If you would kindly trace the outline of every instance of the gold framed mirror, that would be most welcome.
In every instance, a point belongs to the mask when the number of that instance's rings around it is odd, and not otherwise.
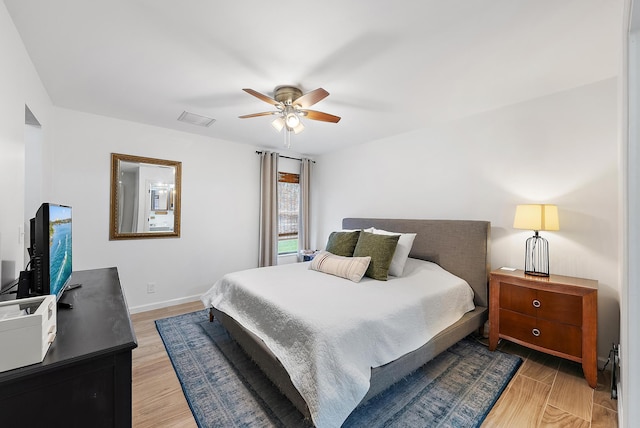
[[[109,240],[180,237],[181,162],[122,154],[111,153],[110,225]]]

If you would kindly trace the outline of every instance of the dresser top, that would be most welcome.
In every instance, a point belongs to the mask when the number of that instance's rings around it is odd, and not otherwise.
[[[525,274],[523,270],[513,270],[515,271],[500,269],[491,270],[491,275],[498,275],[511,278],[524,280],[532,282],[537,282],[541,284],[551,284],[575,286],[594,289],[598,290],[598,281],[596,280],[575,277],[551,274],[549,277],[542,277]]]
[[[72,304],[73,309],[57,309],[57,334],[43,361],[39,363],[0,373],[0,381],[26,375],[36,375],[41,372],[57,368],[73,361],[91,360],[92,358],[129,350],[137,346],[135,334],[130,320],[128,308],[121,287],[117,267],[80,271],[74,271],[69,283],[82,283],[81,287],[66,292],[60,300]]]

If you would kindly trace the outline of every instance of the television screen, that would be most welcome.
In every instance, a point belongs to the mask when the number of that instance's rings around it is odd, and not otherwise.
[[[72,273],[72,212],[71,207],[48,203],[44,203],[39,208],[33,221],[32,250],[32,268],[34,272],[34,286],[33,293],[38,295],[55,294],[59,300]]]
[[[72,225],[71,208],[67,206],[49,204],[49,277],[50,281],[49,290],[49,294],[59,295],[70,278],[72,271]]]

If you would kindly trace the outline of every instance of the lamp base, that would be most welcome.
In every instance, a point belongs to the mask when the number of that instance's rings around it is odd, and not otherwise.
[[[535,276],[542,277],[548,277],[550,276],[549,273],[539,272],[533,271],[529,271],[525,270],[525,275]]]
[[[525,274],[542,277],[549,277],[549,272],[548,241],[545,239],[539,236],[538,231],[534,231],[534,236],[527,239],[526,243],[525,258]]]

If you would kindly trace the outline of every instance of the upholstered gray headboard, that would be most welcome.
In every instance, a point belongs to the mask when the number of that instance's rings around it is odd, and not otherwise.
[[[466,280],[474,290],[475,296],[474,300],[477,306],[488,307],[488,279],[490,268],[490,221],[456,220],[387,219],[360,218],[344,218],[341,225],[345,229],[362,229],[371,227],[396,232],[413,233],[417,234],[409,257],[435,262],[448,271]]]

